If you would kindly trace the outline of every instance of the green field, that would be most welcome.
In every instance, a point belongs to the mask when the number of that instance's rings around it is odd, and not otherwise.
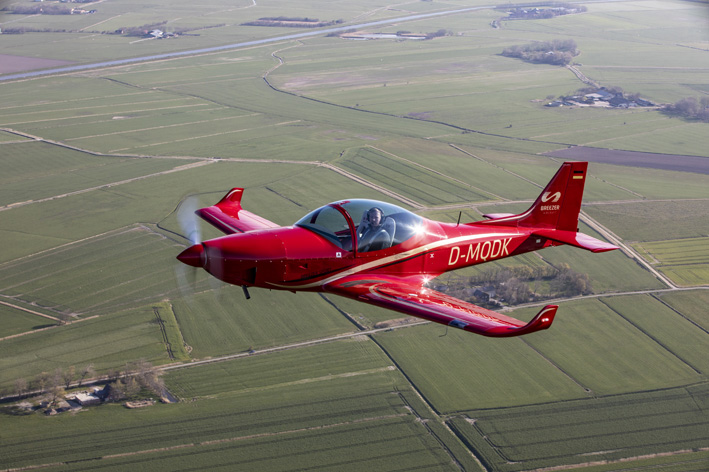
[[[56,417],[57,421],[48,421],[40,416],[8,417],[0,437],[9,448],[3,459],[3,465],[16,466],[60,461],[74,463],[72,470],[95,469],[119,470],[142,463],[161,469],[192,467],[230,470],[249,467],[261,470],[289,470],[317,465],[326,468],[357,470],[363,467],[386,468],[394,460],[403,468],[422,467],[428,470],[456,470],[447,451],[417,418],[421,415],[410,405],[404,393],[411,388],[370,340],[362,339],[293,350],[266,356],[254,356],[239,362],[184,369],[166,375],[168,386],[185,399],[180,404],[155,406],[149,409],[129,411],[117,405],[106,405],[75,416]],[[40,452],[32,451],[32,443],[19,439],[28,422],[37,427],[32,440],[42,441],[51,439],[51,445]],[[456,442],[455,438],[448,432],[443,441]]]
[[[706,455],[691,454],[689,447],[702,447],[706,444],[709,419],[705,410],[706,402],[698,399],[707,398],[705,386],[575,401],[557,404],[553,409],[546,405],[494,410],[473,410],[449,420],[450,425],[463,440],[480,452],[483,462],[494,470],[513,471],[552,466],[559,463],[591,465],[631,457],[646,459],[654,453],[665,452],[680,452],[673,460],[680,465],[676,470],[701,470],[707,462]],[[658,462],[653,461],[647,467],[653,470]]]
[[[639,249],[647,253],[648,257],[657,261],[656,267],[669,277],[677,284],[681,286],[687,286],[704,285],[709,276],[709,238],[693,238],[637,243]]]
[[[675,240],[683,238],[698,238],[707,235],[709,230],[709,210],[705,201],[698,201],[677,199],[669,201],[652,201],[627,203],[612,205],[604,205],[588,206],[584,209],[590,216],[606,225],[610,229],[625,240],[634,241],[656,241]]]
[[[40,317],[15,308],[4,305],[0,305],[0,311],[3,321],[2,328],[0,332],[0,339],[18,334],[30,332],[33,330],[55,325],[57,323],[52,320]]]
[[[590,163],[580,231],[604,239],[586,223],[603,226],[678,287],[669,286],[623,252],[596,254],[569,247],[557,247],[444,275],[435,282],[460,281],[494,267],[569,267],[590,277],[589,298],[562,300],[552,329],[515,339],[490,339],[431,324],[404,325],[361,334],[404,315],[339,297],[252,289],[250,297],[174,260],[189,242],[177,216],[193,201],[204,207],[215,203],[232,187],[245,187],[243,207],[281,225],[290,225],[311,210],[342,198],[371,198],[401,205],[426,217],[449,222],[478,220],[486,213],[525,211],[561,164],[543,153],[576,145],[709,158],[709,125],[668,116],[655,109],[548,108],[544,103],[587,86],[570,69],[502,57],[507,46],[572,38],[581,50],[575,65],[588,79],[663,104],[706,95],[707,2],[639,0],[588,4],[588,12],[542,20],[493,22],[506,14],[481,0],[391,2],[379,0],[286,2],[157,0],[145,5],[121,1],[91,3],[96,13],[80,15],[19,15],[2,12],[2,67],[14,64],[13,55],[83,64],[268,39],[274,42],[0,83],[0,320],[0,396],[14,395],[24,379],[35,390],[41,374],[92,365],[100,376],[142,359],[160,367],[168,390],[180,402],[133,410],[113,403],[49,417],[0,403],[0,470],[38,467],[44,470],[448,470],[517,472],[542,469],[700,471],[709,467],[709,313],[709,175]],[[352,41],[300,28],[243,26],[246,21],[276,16],[316,18],[354,29],[366,21],[389,20],[367,32],[451,33],[431,41],[391,40]],[[155,40],[115,33],[134,26],[183,33],[177,38]],[[515,308],[510,315],[529,321],[544,305]],[[469,8],[481,9],[402,21],[404,16]],[[202,240],[222,234],[202,223]],[[551,282],[540,281],[537,293],[546,295]],[[318,34],[296,39],[283,36],[305,32]]]

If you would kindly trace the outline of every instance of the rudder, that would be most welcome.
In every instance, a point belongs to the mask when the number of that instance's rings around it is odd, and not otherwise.
[[[543,228],[577,232],[578,228],[578,218],[581,206],[588,165],[588,162],[564,162],[529,209],[523,213],[516,215],[483,215],[491,219],[471,224],[483,224]]]
[[[565,162],[550,181],[529,210],[529,214],[519,220],[519,226],[544,227],[567,231],[578,231],[578,218],[582,201],[588,162]]]

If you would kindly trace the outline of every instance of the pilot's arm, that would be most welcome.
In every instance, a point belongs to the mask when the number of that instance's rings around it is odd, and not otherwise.
[[[368,229],[370,228],[371,224],[369,221],[368,215],[368,211],[364,211],[362,216],[359,225],[357,229],[357,234],[358,238],[361,238]]]

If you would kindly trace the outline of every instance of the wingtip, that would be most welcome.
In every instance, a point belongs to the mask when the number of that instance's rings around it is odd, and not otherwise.
[[[531,332],[549,328],[553,322],[559,305],[546,305],[530,322],[526,327],[534,328],[528,332]]]
[[[507,327],[499,327],[491,329],[481,333],[486,336],[495,337],[511,337],[524,335],[549,328],[553,322],[559,305],[546,305],[530,322],[523,326],[513,328]]]
[[[220,201],[217,205],[222,204],[240,204],[244,192],[244,188],[236,187],[230,190]]]

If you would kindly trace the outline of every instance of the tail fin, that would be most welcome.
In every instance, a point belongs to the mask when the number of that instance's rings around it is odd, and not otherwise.
[[[518,215],[484,215],[494,219],[477,223],[513,226],[543,228],[577,232],[578,228],[578,220],[586,177],[588,162],[565,162],[559,169],[530,208],[526,211]]]

